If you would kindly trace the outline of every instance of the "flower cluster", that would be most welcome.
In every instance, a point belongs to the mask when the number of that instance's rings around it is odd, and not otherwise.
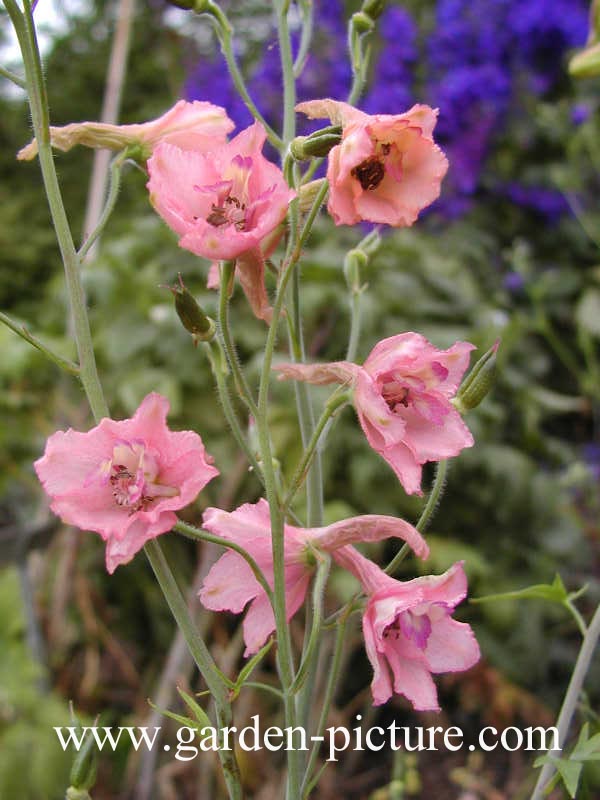
[[[147,147],[148,188],[153,206],[179,237],[179,246],[214,261],[210,282],[218,283],[218,262],[232,260],[255,315],[269,322],[272,314],[264,283],[264,260],[276,246],[288,207],[295,197],[280,169],[262,154],[267,132],[257,121],[227,141],[231,123],[223,109],[209,104],[183,104],[154,122],[109,131],[112,137],[135,137]],[[129,561],[149,540],[172,529],[177,522],[176,511],[189,504],[218,472],[196,432],[171,432],[165,423],[169,402],[158,394],[147,395],[132,419],[117,421],[106,418],[86,434],[70,430],[53,434],[34,468],[51,500],[51,509],[67,523],[99,533],[105,541],[108,572]],[[394,691],[407,697],[417,710],[439,709],[431,674],[469,668],[480,655],[469,627],[450,618],[455,607],[467,592],[461,564],[456,564],[445,575],[398,583],[352,548],[352,544],[396,537],[406,543],[418,557],[427,558],[429,548],[420,533],[402,518],[366,514],[314,529],[285,525],[283,550],[286,615],[288,622],[304,602],[317,561],[327,554],[359,578],[368,597],[363,623],[367,653],[374,668],[373,702],[384,703]],[[463,341],[442,352],[417,333],[404,333],[379,342],[361,367],[348,361],[319,365],[289,364],[278,367],[282,377],[315,383],[339,383],[351,386],[360,423],[371,446],[388,461],[408,493],[420,493],[422,464],[454,456],[474,442],[452,400],[457,391],[473,346]],[[403,113],[369,115],[335,99],[302,102],[297,109],[311,118],[327,117],[341,129],[340,140],[328,154],[329,210],[338,225],[367,220],[397,226],[412,225],[420,212],[438,196],[448,160],[433,140],[436,112],[420,104]],[[238,550],[229,551],[210,569],[199,595],[208,609],[240,613],[249,605],[243,628],[247,656],[257,652],[276,627],[271,595],[276,581],[270,505],[263,499],[230,513],[213,507],[204,512],[204,529],[242,548],[253,561],[253,568]],[[261,570],[264,582],[257,579],[254,566]]]
[[[586,0],[532,0],[525,5],[519,0],[435,0],[433,28],[428,11],[427,37],[423,44],[426,60],[420,59],[418,72],[416,67],[421,21],[402,8],[390,3],[378,21],[380,35],[371,82],[361,106],[370,114],[385,113],[390,107],[407,108],[414,102],[416,81],[420,81],[419,96],[442,113],[437,137],[452,164],[444,197],[435,208],[451,218],[467,211],[473,195],[481,186],[481,173],[512,116],[522,111],[522,94],[538,97],[552,90],[559,80],[566,52],[586,42],[589,4]],[[319,97],[325,85],[331,98],[346,98],[350,81],[347,60],[341,57],[346,47],[346,29],[343,4],[338,1],[315,4],[315,45],[298,83],[298,98],[303,101]],[[274,100],[282,83],[275,32],[272,47],[267,47],[251,75],[252,92],[270,124],[278,126],[281,110]],[[203,61],[190,68],[185,90],[187,98],[212,98],[216,103],[234,90],[218,61]],[[520,191],[511,192],[510,199],[551,219],[567,210],[558,193],[549,186],[519,185]],[[238,124],[249,124],[249,112],[238,99],[230,114]],[[501,184],[498,192],[505,194]]]

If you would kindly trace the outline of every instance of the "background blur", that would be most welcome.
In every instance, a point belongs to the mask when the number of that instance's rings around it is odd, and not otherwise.
[[[473,597],[552,581],[558,571],[569,590],[589,586],[578,607],[587,618],[600,599],[600,252],[600,83],[570,81],[565,70],[569,54],[586,40],[588,3],[582,0],[409,0],[387,4],[375,43],[371,84],[360,104],[366,111],[398,113],[418,101],[440,107],[437,137],[452,163],[441,198],[411,230],[387,233],[368,270],[360,359],[379,338],[407,330],[420,331],[441,348],[465,338],[485,350],[500,336],[499,376],[493,394],[467,419],[477,444],[451,463],[448,489],[428,535],[433,551],[425,571],[438,572],[464,557]],[[174,686],[200,689],[144,557],[107,576],[100,537],[63,528],[50,514],[31,465],[56,427],[88,428],[89,413],[79,386],[4,326],[0,337],[0,799],[51,800],[64,796],[70,760],[61,753],[51,726],[69,723],[68,700],[88,723],[100,713],[102,725],[164,724],[146,702],[177,709]],[[129,416],[150,389],[170,397],[172,427],[198,429],[222,472],[185,514],[196,522],[207,505],[230,507],[259,498],[260,488],[236,450],[216,400],[207,363],[181,327],[163,285],[173,283],[179,271],[210,314],[217,296],[204,288],[208,264],[177,248],[174,237],[149,206],[142,173],[128,169],[116,210],[85,276],[100,372],[114,417]],[[460,725],[467,733],[488,726],[553,724],[581,639],[565,610],[535,599],[463,607],[462,616],[475,626],[485,659],[475,671],[439,680],[442,715],[415,715],[400,697],[377,711],[370,708],[370,672],[356,624],[347,649],[347,677],[339,690],[331,724],[349,724],[358,712],[366,724]],[[18,163],[14,155],[31,137],[24,96],[4,79],[0,84],[0,307],[69,358],[75,354],[68,337],[62,270],[36,163]],[[208,22],[154,0],[137,0],[121,114],[122,123],[156,118],[182,96],[220,103],[241,127],[250,117],[235,96]],[[385,755],[350,754],[325,772],[317,798],[518,798],[525,795],[531,753]],[[99,117],[118,3],[104,0],[39,1],[37,12],[49,27],[43,37],[53,125]],[[422,500],[405,497],[391,469],[368,448],[352,411],[347,410],[331,434],[325,459],[327,519],[372,512],[417,518]],[[341,269],[344,253],[364,235],[359,229],[338,228],[323,214],[303,264],[306,348],[313,359],[342,359],[349,331],[349,295]],[[211,756],[181,764],[156,751],[157,762],[124,749],[101,756],[94,798],[217,798],[220,791]],[[281,107],[277,43],[268,2],[224,3],[239,32],[238,52],[258,104],[276,128]],[[345,46],[345,20],[357,4],[316,0],[315,46],[300,82],[299,97],[345,96],[351,80]],[[92,155],[81,149],[55,157],[74,234],[82,230]],[[285,469],[293,469],[299,448],[289,385],[273,385],[272,436]],[[208,614],[193,606],[219,662],[229,671],[239,663],[242,647],[237,617]],[[236,293],[233,324],[251,380],[256,379],[265,330]],[[277,754],[256,753],[242,763],[249,795],[264,800],[280,797]],[[214,549],[165,536],[182,576],[193,585],[216,557]],[[599,730],[600,664],[596,659],[586,685],[589,694],[579,717]],[[238,725],[255,713],[277,722],[269,700],[245,690],[236,704]],[[1,12],[0,44],[5,65],[19,70],[6,16]],[[351,577],[338,575],[327,602],[333,611],[356,588]],[[600,771],[586,767],[580,798],[600,797]],[[268,681],[273,665],[269,654],[261,676]],[[404,778],[404,790],[389,786],[393,776]],[[300,614],[291,628],[300,641]]]

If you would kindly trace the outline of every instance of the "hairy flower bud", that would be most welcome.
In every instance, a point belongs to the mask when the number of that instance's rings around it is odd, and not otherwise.
[[[98,754],[96,743],[92,735],[88,735],[84,740],[83,744],[76,755],[71,769],[70,778],[70,786],[66,796],[73,799],[87,796],[87,790],[91,788],[95,783],[97,770]]]
[[[185,286],[182,277],[179,273],[179,286],[168,287],[174,296],[175,304],[175,309],[184,327],[192,336],[195,345],[200,341],[209,341],[213,339],[216,329],[214,321],[209,318],[204,312],[194,297]]]
[[[290,143],[290,152],[293,158],[298,161],[302,161],[307,160],[313,157],[323,157],[327,155],[334,146],[340,144],[342,131],[341,126],[329,126],[308,136],[298,136]]]
[[[578,53],[570,60],[568,69],[571,76],[575,78],[585,78],[596,77],[600,75],[600,41],[587,47]]]
[[[373,20],[377,20],[383,12],[386,4],[385,0],[365,0],[362,6],[361,11]]]
[[[372,17],[366,13],[362,11],[353,14],[351,18],[351,24],[355,31],[360,34],[369,33],[374,30],[374,22]]]
[[[476,363],[457,393],[454,403],[458,411],[463,414],[479,405],[491,389],[495,381],[496,373],[496,356],[499,345],[499,339],[494,344]]]

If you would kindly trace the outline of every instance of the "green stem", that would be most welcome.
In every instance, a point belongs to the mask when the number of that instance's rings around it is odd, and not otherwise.
[[[292,502],[302,483],[306,475],[311,462],[315,454],[318,450],[319,440],[329,421],[343,407],[351,400],[345,387],[339,387],[330,397],[326,404],[322,414],[313,431],[309,442],[295,471],[288,490],[283,502],[284,509],[288,508]]]
[[[297,55],[294,64],[294,78],[299,78],[302,73],[310,47],[314,28],[314,13],[313,0],[301,0],[299,4],[301,6],[302,20],[302,29],[300,42]]]
[[[424,533],[442,497],[445,488],[448,466],[448,461],[443,461],[437,462],[434,482],[425,506],[415,527],[420,533]],[[386,573],[393,575],[397,568],[412,550],[406,542],[401,548],[396,555],[385,568]]]
[[[283,78],[284,100],[283,133],[282,137],[285,148],[291,142],[295,135],[295,116],[296,92],[293,57],[291,47],[291,42],[287,18],[289,4],[289,0],[275,0],[274,4],[276,9],[278,37]]]
[[[227,386],[225,369],[226,357],[219,343],[214,341],[205,343],[205,347],[217,389],[220,401],[226,418],[238,445],[245,455],[258,479],[264,484],[264,480],[261,468],[245,436],[231,402],[229,391]]]
[[[267,122],[250,96],[233,50],[233,29],[229,20],[221,8],[216,3],[208,1],[202,13],[207,13],[211,16],[220,45],[232,80],[239,94],[254,118],[260,122],[265,128],[268,140],[278,149],[282,146],[282,142],[280,138]]]
[[[80,371],[78,365],[66,359],[55,353],[29,332],[25,325],[18,324],[5,314],[0,311],[0,321],[22,338],[41,352],[63,370],[73,375],[78,376]]]
[[[273,606],[273,593],[260,568],[253,557],[244,548],[233,541],[210,533],[184,522],[180,520],[175,525],[173,529],[183,535],[194,540],[198,540],[213,543],[234,551],[244,558],[272,604]]]
[[[25,0],[23,14],[14,0],[6,0],[5,5],[14,26],[23,57],[33,127],[39,150],[38,156],[51,215],[64,266],[67,288],[69,297],[80,366],[80,378],[96,421],[109,414],[97,371],[83,288],[80,276],[80,262],[75,249],[59,186],[50,143],[49,120],[47,96],[31,8],[30,0]]]
[[[258,411],[249,386],[241,368],[231,333],[229,321],[229,287],[234,276],[235,263],[231,261],[223,261],[221,265],[220,289],[218,319],[219,325],[219,331],[225,353],[236,384],[236,388],[240,397],[249,409],[250,414],[256,418]]]
[[[104,229],[108,221],[114,210],[120,188],[122,171],[126,158],[126,151],[120,154],[112,161],[110,169],[110,179],[109,190],[105,205],[97,225],[80,248],[78,252],[78,256],[80,260],[84,259]]]
[[[352,290],[351,307],[351,325],[348,346],[345,360],[354,362],[356,358],[360,336],[362,316],[362,301],[363,289]]]
[[[600,604],[594,614],[583,641],[556,724],[559,748],[548,753],[560,755],[565,743],[569,729],[577,704],[579,696],[600,636]],[[539,775],[530,800],[540,800],[545,795],[545,790],[553,775],[555,768],[552,763],[548,762],[543,767]]]
[[[26,89],[27,88],[25,80],[24,80],[6,68],[0,65],[0,76],[4,77],[11,81],[15,85],[22,89]]]
[[[217,720],[217,727],[219,739],[223,736],[223,729],[231,725],[233,719],[226,680],[220,672],[203,640],[199,634],[191,618],[187,605],[168,564],[161,546],[157,539],[152,539],[145,545],[144,549],[173,616],[187,643],[189,650],[211,693],[215,705]],[[230,799],[241,800],[242,794],[239,772],[234,753],[219,746],[218,751]]]
[[[308,640],[302,660],[293,683],[289,691],[294,694],[298,692],[303,685],[310,669],[314,666],[313,662],[318,653],[318,644],[320,639],[323,614],[323,606],[324,592],[331,565],[331,557],[321,557],[313,587],[313,596],[312,623]]]
[[[295,726],[296,714],[295,700],[290,688],[294,680],[294,668],[290,634],[286,612],[284,537],[284,518],[278,496],[278,490],[270,441],[267,412],[270,377],[279,320],[288,284],[293,273],[295,262],[290,260],[282,269],[280,282],[274,304],[272,320],[268,331],[260,380],[257,414],[255,415],[265,482],[265,489],[270,512],[274,577],[275,616],[278,647],[278,666],[284,694],[284,711],[287,726]],[[294,747],[288,751],[287,800],[298,800],[300,779],[299,769],[301,752]]]
[[[319,737],[323,736],[331,704],[333,700],[337,684],[337,680],[342,658],[347,618],[343,616],[336,628],[336,635],[333,656],[318,724],[316,734],[313,738],[313,744],[301,789],[302,799],[307,798],[313,786],[311,778],[318,756],[320,748]]]

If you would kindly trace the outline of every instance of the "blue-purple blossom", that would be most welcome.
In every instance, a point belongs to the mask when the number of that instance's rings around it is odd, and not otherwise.
[[[433,28],[418,25],[423,21],[398,4],[390,2],[376,25],[380,37],[375,42],[370,84],[358,105],[368,113],[401,113],[418,101],[440,109],[436,138],[447,153],[451,165],[442,196],[433,208],[451,218],[467,212],[477,191],[481,189],[481,174],[515,115],[522,117],[528,101],[553,91],[564,71],[567,52],[584,44],[588,27],[589,0],[439,0],[433,3]],[[314,39],[297,87],[299,101],[327,96],[341,100],[346,99],[352,81],[347,48],[347,19],[343,0],[314,0]],[[276,31],[274,26],[257,61],[249,71],[248,82],[252,96],[269,123],[280,131],[282,108],[282,79]],[[207,99],[224,106],[239,128],[252,122],[249,113],[235,91],[221,59],[201,62],[190,74],[184,91],[189,99]],[[554,220],[568,208],[561,195],[550,187],[502,183],[498,190],[512,201]],[[307,133],[320,125],[298,116],[299,133]],[[293,50],[297,53],[300,37],[300,23],[292,21]],[[573,108],[574,125],[586,119],[584,107]]]

